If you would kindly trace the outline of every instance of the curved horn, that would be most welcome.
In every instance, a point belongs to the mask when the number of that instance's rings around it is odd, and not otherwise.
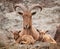
[[[30,7],[30,11],[33,9],[38,7],[39,8],[42,10],[42,7],[38,4],[34,4]]]
[[[20,4],[16,4],[14,8],[16,10],[17,7],[19,7],[24,11],[26,11],[26,7],[24,5]]]

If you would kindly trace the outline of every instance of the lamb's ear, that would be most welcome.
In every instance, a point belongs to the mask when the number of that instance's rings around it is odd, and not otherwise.
[[[14,34],[17,32],[11,31],[10,32]]]
[[[9,31],[14,35],[15,33],[13,31]]]
[[[50,31],[46,30],[45,33],[46,31],[46,33]]]
[[[13,31],[11,31],[9,32],[13,33]]]
[[[11,31],[10,32],[14,34],[18,34],[22,31],[18,30],[20,31],[13,31],[15,32]]]

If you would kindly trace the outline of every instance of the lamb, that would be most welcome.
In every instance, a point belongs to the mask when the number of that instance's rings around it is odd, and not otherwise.
[[[16,42],[19,43],[21,40],[22,36],[26,35],[31,35],[34,39],[35,40],[37,41],[39,38],[39,33],[32,25],[32,15],[36,14],[36,11],[32,12],[31,11],[36,8],[40,8],[42,11],[42,7],[38,4],[33,4],[30,8],[23,6],[25,5],[20,4],[16,4],[14,8],[16,10],[17,7],[21,8],[23,11],[24,12],[18,11],[20,12],[16,12],[21,15],[22,15],[23,21],[23,28],[19,34],[20,37],[18,38]],[[28,37],[29,37],[30,36],[28,36]]]
[[[35,42],[34,38],[30,35],[23,35],[22,37],[21,44],[34,44]]]
[[[30,35],[23,35],[21,39],[21,42],[18,43],[25,44],[34,44],[35,42],[34,38]],[[17,44],[17,41],[19,37],[20,39],[19,33],[22,31],[17,31],[13,32],[12,30],[14,37],[14,38]]]
[[[45,32],[47,31],[41,30],[40,31],[40,35],[39,40],[43,42],[55,43],[56,45],[56,42],[50,35]]]
[[[11,31],[13,34],[13,35],[16,42],[19,37],[19,33],[22,31],[13,31],[15,32]]]

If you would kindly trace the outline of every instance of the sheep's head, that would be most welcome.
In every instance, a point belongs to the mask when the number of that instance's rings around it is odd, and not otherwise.
[[[21,8],[23,12],[19,11],[20,12],[16,12],[21,15],[22,15],[23,19],[24,23],[23,21],[24,27],[24,28],[28,28],[26,29],[30,28],[31,24],[32,26],[32,22],[31,18],[32,20],[32,15],[36,14],[36,11],[32,12],[31,11],[36,8],[40,8],[42,10],[41,6],[39,4],[35,4],[33,5],[29,8],[28,8],[21,4],[16,4],[14,9],[16,10],[17,7]]]

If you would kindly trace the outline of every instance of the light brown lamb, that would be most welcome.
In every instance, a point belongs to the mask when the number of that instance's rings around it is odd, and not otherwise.
[[[40,31],[40,35],[39,40],[43,42],[54,43],[56,44],[56,42],[50,35],[45,32],[47,31],[41,30]]]
[[[34,44],[35,42],[34,38],[30,35],[23,35],[21,40],[21,44]]]

